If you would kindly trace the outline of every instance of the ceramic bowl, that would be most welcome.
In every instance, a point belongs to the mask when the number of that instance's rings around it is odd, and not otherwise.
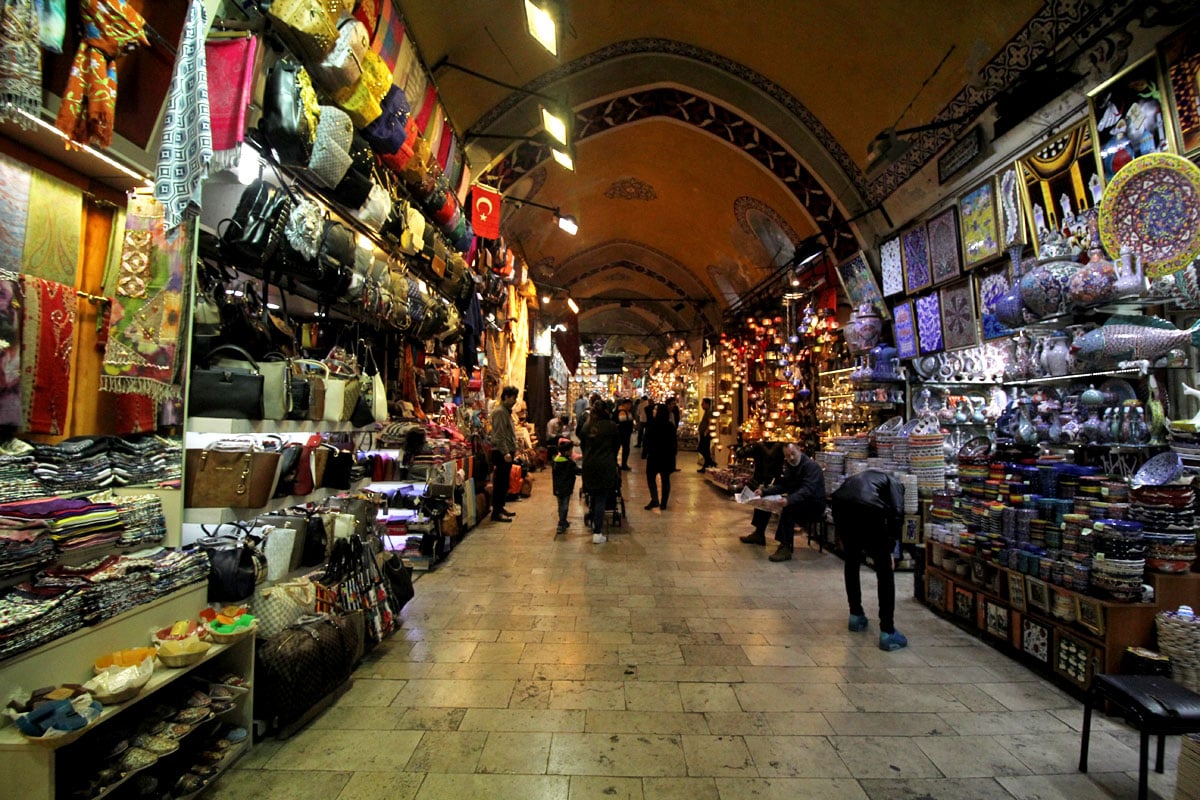
[[[1171,483],[1179,478],[1183,472],[1183,465],[1178,453],[1172,452],[1166,452],[1153,457],[1144,463],[1140,469],[1134,475],[1131,482],[1134,487],[1145,486],[1160,486]]]

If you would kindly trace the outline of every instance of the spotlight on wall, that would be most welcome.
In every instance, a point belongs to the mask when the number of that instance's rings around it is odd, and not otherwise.
[[[576,302],[573,298],[568,297],[567,302],[566,300],[568,306],[573,313],[577,315],[579,312],[579,307]]]
[[[572,216],[559,214],[556,210],[557,221],[558,227],[565,232],[573,236],[578,234],[578,221]]]
[[[558,11],[557,4],[551,0],[525,0],[524,5],[527,30],[532,37],[552,55],[557,57],[559,40],[558,25]]]

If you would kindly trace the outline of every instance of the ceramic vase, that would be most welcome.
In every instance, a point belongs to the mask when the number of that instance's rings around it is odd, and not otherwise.
[[[1068,283],[1078,268],[1077,262],[1067,260],[1047,260],[1022,277],[1019,286],[1021,303],[1036,318],[1044,318],[1064,313],[1067,309],[1068,300],[1067,291]]]
[[[1008,328],[1018,328],[1025,324],[1024,311],[1019,284],[1015,284],[996,301],[993,310],[997,320],[1000,324]]]
[[[882,332],[883,322],[877,310],[871,304],[864,304],[853,312],[845,330],[845,337],[848,348],[853,352],[865,352],[871,350],[879,341]]]
[[[1070,370],[1070,353],[1068,345],[1068,338],[1066,332],[1056,331],[1047,338],[1043,344],[1041,359],[1041,363],[1044,371],[1047,375],[1055,377],[1067,375]]]

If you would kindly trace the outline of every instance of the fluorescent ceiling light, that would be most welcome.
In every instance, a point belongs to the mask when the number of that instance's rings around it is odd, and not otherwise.
[[[557,148],[551,148],[553,159],[559,164],[569,171],[574,171],[574,162],[572,157],[568,151]]]
[[[527,29],[531,36],[553,56],[558,57],[558,38],[556,21],[549,9],[550,5],[546,0],[536,3],[531,0],[525,0],[524,5]]]
[[[579,312],[579,308],[577,304],[573,298],[568,297],[567,304],[573,313],[578,314]]]
[[[564,146],[568,144],[567,122],[565,118],[557,115],[543,104],[540,108],[544,130]]]
[[[557,222],[560,229],[572,236],[576,235],[578,231],[578,222],[574,217],[567,215],[559,215]]]
[[[55,126],[28,112],[8,102],[8,107],[35,124],[59,137],[71,147],[85,152],[104,163],[118,170],[136,181],[152,187],[153,183],[147,175],[135,171],[102,152],[86,144],[77,142]]]
[[[544,294],[541,298],[541,302],[544,304],[548,304],[551,300],[550,296]]]

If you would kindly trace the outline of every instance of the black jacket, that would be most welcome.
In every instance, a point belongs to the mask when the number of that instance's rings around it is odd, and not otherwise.
[[[904,491],[902,484],[889,474],[878,470],[867,470],[857,474],[847,477],[843,483],[832,495],[832,500],[835,505],[850,504],[876,509],[882,512],[884,516],[895,518],[903,517]]]
[[[787,506],[796,506],[805,517],[816,517],[824,513],[825,507],[825,490],[823,470],[814,460],[803,454],[800,462],[794,466],[784,461],[780,474],[773,483],[762,489],[762,496],[777,495],[787,495]]]
[[[553,493],[556,497],[573,495],[577,477],[581,472],[580,467],[573,459],[556,454],[552,461],[552,473]]]
[[[676,429],[669,418],[663,419],[654,419],[648,423],[643,444],[643,449],[647,462],[646,469],[648,473],[670,473],[675,470],[678,445]]]

